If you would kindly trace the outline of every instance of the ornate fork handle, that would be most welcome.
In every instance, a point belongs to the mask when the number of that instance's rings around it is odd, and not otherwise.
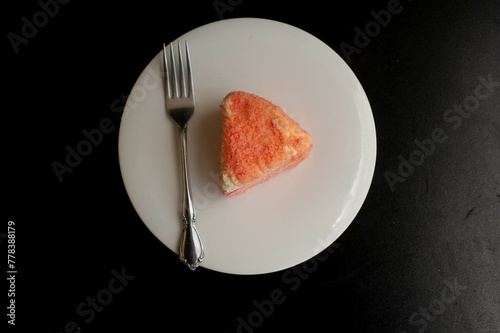
[[[204,258],[204,251],[202,242],[197,230],[195,221],[196,213],[191,194],[187,156],[187,126],[181,127],[179,125],[179,134],[181,149],[182,179],[183,196],[182,205],[183,231],[182,230],[179,255],[180,260],[190,269],[194,271],[197,268]]]

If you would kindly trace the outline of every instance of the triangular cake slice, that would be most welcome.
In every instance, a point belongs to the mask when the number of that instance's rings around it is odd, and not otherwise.
[[[267,100],[256,95],[241,91],[235,91],[228,94],[221,103],[222,121],[221,163],[222,181],[222,188],[224,196],[230,196],[241,193],[287,169],[295,167],[308,156],[312,148],[312,137],[304,130],[279,107]]]

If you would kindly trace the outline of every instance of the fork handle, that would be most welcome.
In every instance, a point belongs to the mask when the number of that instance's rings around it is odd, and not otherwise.
[[[179,134],[181,149],[182,187],[183,189],[182,210],[183,228],[181,236],[179,255],[180,260],[190,269],[194,271],[197,268],[204,258],[204,250],[202,242],[197,230],[195,221],[196,215],[195,208],[192,200],[191,193],[187,155],[187,126],[179,127]]]

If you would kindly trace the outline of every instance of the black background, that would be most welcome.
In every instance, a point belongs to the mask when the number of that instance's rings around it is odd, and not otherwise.
[[[374,18],[370,12],[386,9],[391,1],[337,2],[220,1],[174,3],[164,2],[96,2],[72,1],[61,5],[15,53],[8,33],[22,34],[23,25],[43,10],[40,2],[31,1],[3,4],[5,91],[2,102],[6,174],[2,247],[6,254],[7,220],[16,222],[16,328],[23,332],[63,332],[68,322],[75,321],[82,332],[118,332],[128,330],[147,332],[194,331],[227,332],[281,332],[291,330],[313,332],[500,332],[500,85],[495,88],[461,124],[444,120],[445,112],[475,94],[483,79],[500,82],[500,3],[496,1],[400,1],[401,13],[392,15],[391,20],[348,60],[341,49],[342,42],[355,46],[355,27],[362,29]],[[161,44],[205,23],[237,17],[261,17],[280,21],[299,27],[319,38],[344,57],[363,86],[371,104],[377,131],[377,162],[371,189],[363,206],[353,223],[323,254],[324,261],[313,260],[284,271],[264,275],[240,276],[219,273],[201,268],[192,273],[150,233],[134,211],[121,180],[117,150],[121,103],[114,102],[127,95],[144,67],[159,52]],[[51,165],[55,160],[64,163],[67,146],[74,147],[84,138],[82,131],[97,128],[103,118],[110,118],[113,129],[60,183]],[[423,161],[391,188],[386,178],[389,172],[397,175],[399,164],[418,148],[414,140],[430,139],[435,128],[441,128],[446,136]],[[77,308],[108,287],[114,271],[129,275],[128,285],[94,316],[77,314]],[[213,3],[229,3],[232,8],[219,15]],[[280,293],[280,303],[269,308],[270,293]],[[6,295],[1,319],[7,322]],[[265,304],[260,316],[256,303]],[[451,303],[441,302],[443,292]]]

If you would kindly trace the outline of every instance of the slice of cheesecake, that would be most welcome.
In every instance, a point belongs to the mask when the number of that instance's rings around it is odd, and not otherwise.
[[[285,170],[296,166],[308,156],[312,148],[312,137],[304,130],[279,107],[267,100],[256,95],[240,91],[235,91],[228,94],[221,103],[222,121],[221,163],[222,181],[222,188],[224,196],[230,196],[241,193]]]

